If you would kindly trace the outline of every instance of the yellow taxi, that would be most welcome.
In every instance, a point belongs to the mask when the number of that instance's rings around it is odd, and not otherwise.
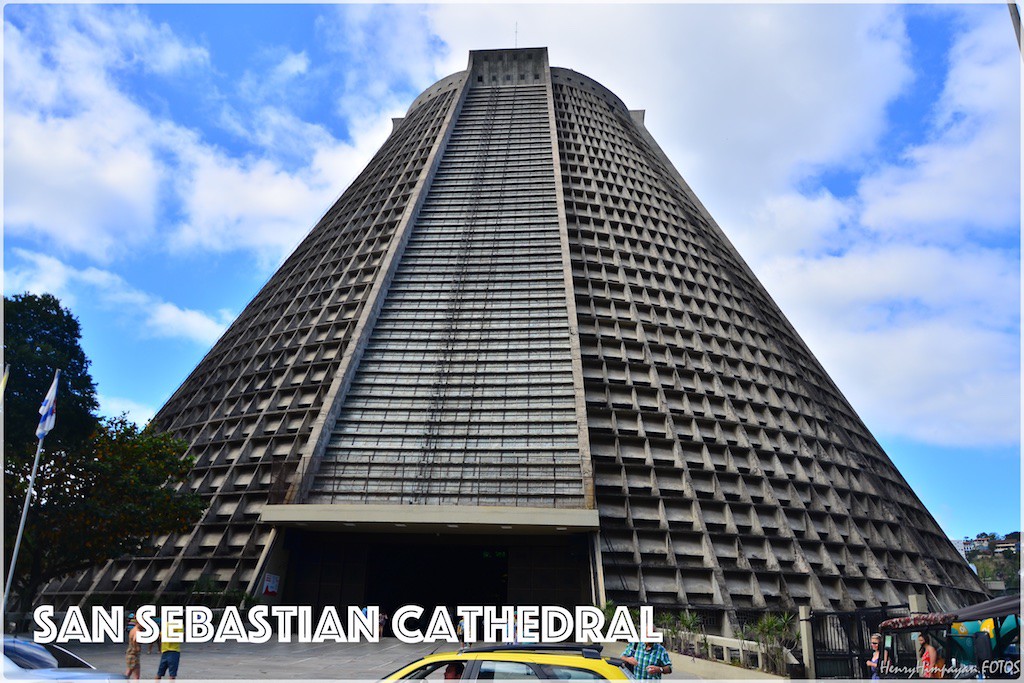
[[[538,645],[516,644],[465,648],[457,652],[431,654],[405,666],[387,676],[382,680],[527,680],[550,679],[575,680],[621,680],[635,678],[621,660],[616,658],[601,657],[602,645]]]

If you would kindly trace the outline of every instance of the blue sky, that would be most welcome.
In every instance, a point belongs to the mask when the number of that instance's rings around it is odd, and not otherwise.
[[[4,291],[54,292],[79,317],[104,411],[146,421],[168,398],[230,322],[374,153],[415,95],[439,78],[465,67],[468,49],[546,45],[553,65],[573,68],[605,84],[632,108],[646,109],[648,126],[946,531],[954,536],[1020,529],[1020,59],[1005,4],[965,6],[665,5],[210,5],[6,5],[4,11]]]

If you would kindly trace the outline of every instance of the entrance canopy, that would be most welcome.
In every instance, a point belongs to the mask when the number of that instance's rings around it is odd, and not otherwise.
[[[910,630],[939,625],[949,625],[956,622],[978,621],[987,619],[1020,614],[1020,594],[1005,596],[977,604],[965,607],[956,612],[948,613],[932,613],[920,614],[888,620],[881,623],[879,628],[890,630]]]
[[[982,620],[995,617],[1002,617],[1011,614],[1021,615],[1021,597],[1019,593],[1014,595],[1004,596],[985,602],[963,608],[956,613],[957,621],[967,621]]]
[[[493,506],[392,505],[382,504],[286,504],[265,506],[260,516],[260,522],[279,526],[328,531],[365,531],[406,533],[489,534],[562,534],[599,531],[599,516],[597,510]]]

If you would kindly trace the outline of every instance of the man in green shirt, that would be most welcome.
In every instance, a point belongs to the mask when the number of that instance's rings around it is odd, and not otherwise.
[[[630,643],[622,655],[622,660],[632,665],[634,676],[641,680],[660,680],[663,674],[671,673],[671,660],[667,651],[660,643],[646,642],[648,643]]]

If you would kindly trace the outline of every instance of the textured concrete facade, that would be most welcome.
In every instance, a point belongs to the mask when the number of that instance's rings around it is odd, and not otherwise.
[[[219,588],[258,591],[265,571],[287,575],[298,554],[336,538],[329,560],[356,583],[376,565],[360,546],[363,534],[465,534],[454,548],[481,547],[485,538],[511,536],[506,598],[542,598],[552,575],[580,576],[579,599],[701,610],[726,631],[760,610],[843,609],[905,602],[910,592],[928,593],[938,608],[973,602],[984,592],[976,578],[642,124],[644,118],[591,78],[549,66],[545,49],[473,51],[468,69],[441,80],[418,97],[380,151],[158,414],[157,424],[188,439],[198,463],[186,485],[210,498],[210,511],[192,533],[160,538],[155,557],[120,559],[49,587],[49,598],[71,603],[97,593],[119,600],[186,594],[200,577]],[[561,547],[575,559],[569,566],[538,559]]]

